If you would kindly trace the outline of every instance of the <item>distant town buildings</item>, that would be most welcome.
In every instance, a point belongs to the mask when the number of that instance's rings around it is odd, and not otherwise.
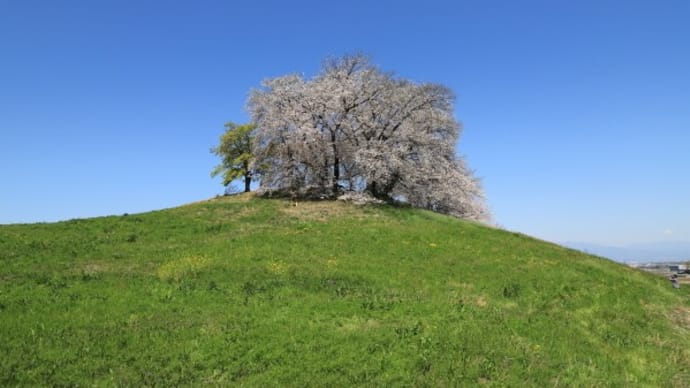
[[[640,263],[629,264],[630,267],[636,268],[661,276],[669,278],[671,281],[674,288],[679,288],[681,284],[690,284],[690,267],[689,262],[677,263],[679,262],[659,263],[653,263],[640,264]]]

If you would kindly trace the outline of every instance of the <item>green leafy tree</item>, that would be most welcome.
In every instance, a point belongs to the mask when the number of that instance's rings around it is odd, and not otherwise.
[[[251,166],[254,159],[253,146],[253,132],[256,127],[256,124],[251,124],[237,125],[230,122],[224,125],[227,129],[220,138],[220,144],[216,147],[212,148],[211,152],[215,154],[221,158],[221,163],[212,170],[211,175],[213,177],[220,175],[223,177],[223,184],[227,186],[236,179],[242,178],[244,181],[244,192],[249,192],[253,174]]]

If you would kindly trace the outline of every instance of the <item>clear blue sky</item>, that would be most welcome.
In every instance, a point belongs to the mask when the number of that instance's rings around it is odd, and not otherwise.
[[[208,176],[217,161],[208,149],[215,145],[226,121],[247,121],[244,105],[248,91],[264,78],[295,72],[314,74],[324,57],[359,51],[369,53],[380,67],[407,78],[446,84],[458,94],[456,113],[465,128],[458,148],[483,180],[495,221],[503,227],[553,241],[585,241],[612,244],[672,240],[690,241],[690,1],[592,1],[351,1],[68,1],[0,0],[0,223],[49,221],[154,210],[209,198],[224,191],[219,180]]]

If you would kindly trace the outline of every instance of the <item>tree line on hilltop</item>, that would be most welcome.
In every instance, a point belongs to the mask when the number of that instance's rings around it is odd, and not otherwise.
[[[489,216],[480,182],[454,149],[462,129],[453,114],[454,95],[446,86],[430,83],[418,83],[396,77],[391,73],[382,71],[362,55],[349,55],[325,61],[319,74],[308,79],[301,75],[291,74],[265,80],[260,88],[252,90],[248,101],[251,123],[243,125],[228,123],[219,145],[211,150],[221,158],[221,163],[213,170],[212,175],[222,175],[225,186],[237,179],[243,179],[245,191],[250,191],[252,182],[259,181],[259,193],[274,193],[303,198],[335,198],[347,192],[362,193],[381,200],[406,202],[413,206],[468,219],[487,220]]]

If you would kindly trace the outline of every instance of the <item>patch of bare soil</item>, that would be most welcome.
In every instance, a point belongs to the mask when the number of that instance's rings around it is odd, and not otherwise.
[[[283,213],[296,218],[314,221],[327,221],[335,217],[349,215],[356,215],[356,210],[351,206],[340,202],[332,201],[289,201],[280,209]]]

